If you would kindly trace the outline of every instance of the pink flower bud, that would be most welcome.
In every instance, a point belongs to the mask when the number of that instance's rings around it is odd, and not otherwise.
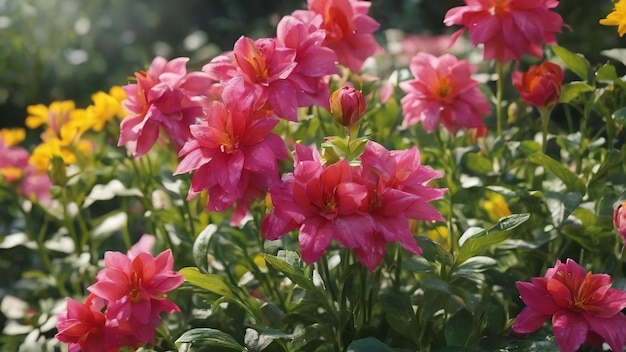
[[[521,72],[515,71],[512,76],[513,84],[519,92],[522,100],[527,103],[537,107],[543,107],[552,105],[558,101],[560,94],[564,77],[564,73],[560,66],[550,62],[545,61],[537,66],[531,66],[527,72]]]
[[[621,238],[623,243],[626,245],[626,201],[617,206],[614,212],[613,222],[615,227]]]
[[[351,126],[358,122],[363,115],[367,107],[367,104],[364,96],[360,91],[350,87],[345,86],[333,92],[330,98],[330,110],[333,117],[340,124],[347,127]]]

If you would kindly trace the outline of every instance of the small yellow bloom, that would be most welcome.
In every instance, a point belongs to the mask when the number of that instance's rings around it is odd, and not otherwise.
[[[497,221],[501,218],[512,214],[505,199],[502,195],[494,192],[487,193],[487,199],[482,201],[482,205],[484,209],[487,213],[491,221]]]
[[[5,147],[13,146],[18,144],[25,139],[26,134],[24,129],[20,128],[6,128],[4,129],[0,129],[0,140],[3,141]]]
[[[7,167],[3,168],[0,168],[0,179],[3,179],[9,182],[17,180],[21,178],[22,174],[22,169],[17,167]]]
[[[618,32],[621,38],[626,32],[626,0],[619,0],[614,6],[614,11],[607,15],[607,17],[599,21],[600,24],[608,26],[618,26]]]
[[[113,96],[101,91],[92,95],[93,104],[87,108],[88,119],[90,119],[92,123],[92,129],[95,131],[101,131],[107,122],[119,114],[121,103]]]
[[[76,155],[62,145],[62,141],[58,139],[51,139],[53,140],[46,141],[38,145],[33,151],[29,159],[29,164],[34,166],[38,171],[47,172],[52,158],[54,155],[61,157],[66,164],[72,164],[77,162]]]
[[[51,103],[49,108],[42,104],[32,105],[27,107],[28,116],[25,121],[26,126],[31,129],[37,128],[43,125],[47,125],[48,130],[52,130],[51,134],[58,133],[62,125],[69,121],[72,112],[75,108],[75,103],[69,99],[65,101],[56,101]]]
[[[442,245],[448,252],[451,248],[451,242],[449,230],[446,226],[438,226],[433,229],[426,232],[426,237],[427,237],[437,242]]]

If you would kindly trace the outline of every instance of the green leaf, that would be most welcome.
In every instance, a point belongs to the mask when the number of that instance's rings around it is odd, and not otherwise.
[[[452,265],[453,261],[453,257],[442,245],[435,241],[429,238],[422,236],[418,236],[416,239],[419,245],[423,251],[422,256],[431,262],[439,262],[445,265]]]
[[[558,229],[562,226],[564,222],[580,204],[582,200],[582,196],[580,193],[572,192],[564,194],[547,191],[543,194],[545,194],[547,206],[550,211],[552,216],[553,223]]]
[[[595,76],[597,80],[602,81],[611,81],[611,82],[619,78],[616,71],[615,66],[609,63],[606,63],[598,69],[595,73]]]
[[[444,331],[447,345],[452,346],[465,347],[472,333],[473,322],[473,318],[471,313],[465,309],[462,309],[457,312],[446,322]]]
[[[424,288],[436,291],[447,294],[451,294],[448,284],[444,281],[438,278],[426,278],[421,280],[422,285]]]
[[[217,295],[233,299],[236,297],[230,287],[222,276],[215,274],[209,274],[201,273],[198,268],[192,267],[187,267],[179,270],[179,273],[186,279],[184,280],[193,285],[204,289]]]
[[[193,347],[219,347],[242,351],[246,351],[246,349],[242,346],[231,336],[219,330],[210,328],[197,328],[184,332],[175,342],[179,344],[184,343],[189,343]]]
[[[468,169],[477,173],[482,174],[487,174],[493,172],[493,165],[492,161],[487,158],[483,155],[476,153],[471,152],[466,154],[466,164]]]
[[[348,347],[346,352],[394,352],[394,349],[387,345],[381,341],[373,337],[369,337],[361,339],[352,342]]]
[[[613,112],[612,116],[613,120],[615,123],[623,128],[626,127],[626,107],[623,107]]]
[[[406,259],[402,262],[402,268],[409,271],[414,272],[434,272],[434,267],[430,265],[430,263],[423,257],[418,257],[410,257]]]
[[[508,232],[518,226],[525,222],[529,219],[530,214],[514,214],[500,219],[498,223],[488,230],[467,232],[460,238],[459,242],[461,246],[458,256],[456,260],[456,264],[459,265],[474,256],[486,250],[492,245],[502,242],[508,237]]]
[[[582,79],[586,81],[588,77],[588,73],[590,65],[588,61],[582,55],[571,52],[567,49],[563,47],[554,45],[552,48],[553,52],[562,60],[568,68]]]
[[[299,324],[295,329],[293,335],[293,340],[289,341],[288,346],[289,346],[288,351],[299,351],[304,346],[311,342],[315,341],[319,338],[320,334],[320,328],[318,323],[302,328]]]
[[[418,328],[415,315],[411,303],[410,298],[408,294],[389,294],[381,297],[382,302],[385,313],[385,317],[390,327],[399,334],[412,340],[415,336],[415,332]]]
[[[625,65],[626,65],[626,49],[622,48],[613,48],[615,49],[610,49],[601,51],[600,54],[607,57],[618,61]]]
[[[578,81],[574,81],[576,82],[571,82],[563,85],[559,99],[559,103],[568,103],[573,101],[577,99],[580,95],[594,90],[594,87],[584,82]]]
[[[266,262],[270,265],[275,269],[282,273],[286,276],[292,281],[306,290],[315,291],[316,288],[312,281],[304,275],[302,268],[298,264],[290,263],[285,260],[278,257],[267,254],[263,257],[265,257]]]
[[[253,352],[259,352],[263,350],[269,346],[275,339],[287,338],[291,338],[291,335],[280,331],[275,329],[272,329],[260,326],[253,326],[253,328],[247,328],[245,334],[244,341],[248,351]]]
[[[543,167],[562,180],[569,190],[583,194],[586,192],[586,186],[582,179],[580,178],[561,163],[540,152],[534,152],[526,155],[530,161]]]
[[[209,248],[209,244],[212,237],[217,231],[217,226],[214,224],[210,224],[201,232],[195,240],[193,246],[193,255],[194,261],[197,266],[202,272],[207,273],[209,266],[208,262]]]

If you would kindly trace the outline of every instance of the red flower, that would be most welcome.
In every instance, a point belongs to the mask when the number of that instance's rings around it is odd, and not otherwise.
[[[514,71],[512,75],[512,83],[519,92],[522,100],[526,103],[538,107],[544,107],[552,105],[558,101],[560,94],[564,77],[564,73],[560,66],[550,62],[545,61],[538,65],[534,65],[526,72]]]
[[[441,123],[453,136],[459,128],[475,128],[483,126],[483,117],[491,112],[491,108],[487,99],[476,86],[480,83],[470,77],[476,71],[476,67],[463,60],[458,60],[455,56],[448,54],[438,57],[425,53],[419,53],[412,59],[409,68],[416,79],[399,83],[401,88],[406,94],[401,101],[404,116],[403,125],[408,126],[422,121],[425,131],[432,132]]]
[[[466,6],[461,6],[450,9],[445,16],[444,22],[447,26],[461,25],[465,27],[453,34],[452,41],[455,41],[467,28],[472,45],[484,44],[484,60],[494,59],[500,62],[519,60],[523,54],[528,54],[538,57],[543,57],[542,44],[556,43],[555,34],[560,32],[563,25],[563,20],[559,14],[550,10],[558,6],[559,0],[465,0]]]
[[[544,277],[533,277],[530,282],[516,282],[522,300],[527,306],[516,318],[513,330],[518,333],[529,333],[537,330],[551,317],[553,329],[559,349],[564,352],[573,352],[578,350],[584,342],[601,348],[602,341],[608,343],[613,351],[621,351],[626,343],[626,316],[621,312],[626,306],[626,292],[611,288],[611,276],[604,274],[592,274],[569,258],[564,264],[557,260],[555,266],[547,271]]]

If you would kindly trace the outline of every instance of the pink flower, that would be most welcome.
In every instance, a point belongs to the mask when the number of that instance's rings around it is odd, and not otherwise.
[[[619,204],[614,211],[613,222],[616,230],[617,230],[620,237],[624,245],[626,245],[626,202],[622,202],[624,203]]]
[[[556,43],[555,33],[560,33],[564,22],[559,14],[550,10],[558,6],[559,0],[465,0],[466,6],[454,7],[447,12],[444,22],[447,26],[460,25],[465,26],[455,33],[452,38],[453,43],[466,29],[469,29],[469,35],[472,45],[484,44],[484,60],[494,59],[500,62],[507,62],[514,59],[519,60],[523,54],[529,54],[540,58],[543,56],[542,45]]]
[[[270,189],[274,208],[262,223],[261,231],[264,237],[272,240],[284,236],[287,232],[297,229],[303,259],[307,264],[317,261],[334,239],[342,246],[353,250],[357,258],[368,270],[373,271],[383,260],[386,242],[398,242],[411,253],[420,254],[420,250],[409,228],[408,219],[442,220],[441,214],[427,202],[441,197],[445,190],[432,189],[424,185],[441,174],[420,164],[419,155],[416,148],[403,152],[389,152],[377,143],[369,142],[361,158],[362,167],[352,167],[345,158],[326,167],[317,151],[300,145],[296,145],[294,173],[283,176],[283,183],[272,185]]]
[[[336,65],[337,57],[334,51],[322,45],[326,36],[326,32],[311,23],[307,24],[292,16],[284,16],[278,24],[277,29],[277,43],[282,47],[295,50],[295,61],[297,65],[287,79],[293,89],[284,90],[284,94],[295,94],[298,106],[303,107],[317,105],[328,109],[329,85],[326,77],[337,73]]]
[[[476,67],[449,54],[444,55],[438,58],[427,53],[419,53],[411,60],[410,69],[416,79],[399,83],[401,88],[407,95],[401,99],[404,116],[403,125],[408,126],[422,121],[425,130],[432,133],[440,122],[454,136],[459,128],[469,129],[483,126],[483,117],[491,112],[491,108],[487,99],[477,88],[479,82],[470,77],[476,71]]]
[[[303,260],[309,264],[317,261],[329,245],[333,239],[340,238],[346,233],[362,234],[370,232],[371,222],[366,215],[357,213],[367,195],[367,189],[362,185],[353,182],[351,167],[345,159],[328,166],[322,164],[321,157],[317,151],[298,144],[294,156],[295,171],[285,176],[282,184],[277,184],[270,187],[274,209],[263,221],[261,231],[265,238],[272,240],[282,237],[290,230],[299,229],[299,240]]]
[[[24,170],[24,177],[21,182],[19,189],[23,197],[35,200],[43,205],[51,200],[51,195],[50,190],[52,186],[52,182],[48,174],[39,170],[29,164]]]
[[[127,254],[128,258],[132,260],[136,257],[141,253],[151,253],[153,247],[156,242],[156,236],[148,234],[144,234],[130,249]]]
[[[161,127],[166,132],[174,146],[178,149],[182,146],[190,135],[189,126],[202,116],[202,108],[198,100],[202,99],[204,92],[209,90],[213,82],[207,75],[201,72],[187,73],[185,65],[189,59],[183,57],[168,61],[161,57],[155,57],[147,72],[137,72],[135,76],[137,83],[127,85],[123,87],[128,98],[122,102],[129,114],[122,121],[118,146],[126,145],[129,151],[137,158],[142,156],[150,150],[158,138]]]
[[[105,252],[105,268],[98,273],[97,282],[87,288],[91,293],[107,301],[106,317],[110,324],[118,326],[125,323],[130,323],[133,327],[133,333],[136,339],[143,342],[153,342],[155,330],[160,321],[159,314],[163,312],[178,312],[179,308],[176,304],[164,297],[165,294],[181,285],[183,281],[183,277],[173,270],[173,259],[171,249],[161,253],[155,258],[144,252],[131,259],[127,255],[117,252]]]
[[[307,23],[312,23],[326,32],[326,37],[323,44],[337,54],[338,62],[354,71],[359,71],[363,65],[364,61],[371,56],[382,51],[382,49],[372,34],[378,30],[380,25],[372,18],[368,14],[371,3],[367,1],[351,0],[308,0],[308,11],[297,10],[292,15]]]
[[[626,316],[621,312],[626,306],[626,292],[611,288],[611,276],[604,274],[592,274],[569,258],[564,265],[558,260],[553,268],[548,269],[544,277],[533,277],[530,282],[516,282],[522,300],[526,305],[522,312],[518,315],[513,326],[513,331],[520,333],[529,333],[538,330],[546,320],[552,318],[552,327],[560,350],[564,352],[573,352],[579,349],[583,343],[591,344],[598,348],[606,341],[613,351],[622,351],[626,343]]]
[[[362,92],[351,87],[344,86],[332,93],[330,100],[331,113],[335,121],[344,126],[349,127],[357,123],[366,111],[367,105],[366,99],[363,95]]]
[[[224,86],[222,96],[238,96],[247,106],[246,110],[257,110],[267,102],[277,115],[292,121],[297,121],[297,110],[298,102],[293,86],[286,81],[297,65],[295,49],[280,47],[275,39],[263,38],[254,41],[248,37],[242,36],[235,42],[234,52],[219,56],[203,67],[203,71]]]
[[[72,299],[68,299],[67,304],[67,312],[58,316],[58,321],[57,325],[58,333],[54,336],[60,341],[69,344],[69,351],[76,351],[82,350],[89,351],[107,351],[105,344],[105,327],[106,319],[103,313],[98,310],[92,310],[90,302],[94,297],[90,295],[85,304],[79,302]]]
[[[284,143],[278,135],[271,133],[278,122],[276,118],[255,116],[256,112],[239,110],[234,102],[212,102],[208,108],[208,118],[191,127],[192,137],[180,151],[181,160],[174,174],[194,172],[188,198],[195,198],[200,191],[207,190],[209,194],[208,210],[223,212],[236,202],[237,206],[231,222],[238,225],[248,212],[248,203],[251,198],[264,196],[270,182],[277,182],[279,177],[277,160],[287,158],[287,151]]]
[[[422,253],[409,228],[409,219],[415,219],[431,221],[444,221],[442,214],[428,202],[442,197],[446,190],[428,187],[426,183],[441,177],[441,173],[421,164],[419,151],[414,147],[408,150],[396,151],[389,151],[379,144],[369,141],[360,157],[361,163],[358,182],[365,185],[368,190],[368,197],[361,209],[365,213],[369,214],[373,221],[374,227],[372,233],[367,235],[361,234],[354,236],[354,232],[349,232],[343,235],[352,235],[353,240],[348,242],[361,242],[360,246],[354,248],[356,256],[368,269],[373,270],[383,259],[386,242],[399,242],[403,248],[414,254]]]

